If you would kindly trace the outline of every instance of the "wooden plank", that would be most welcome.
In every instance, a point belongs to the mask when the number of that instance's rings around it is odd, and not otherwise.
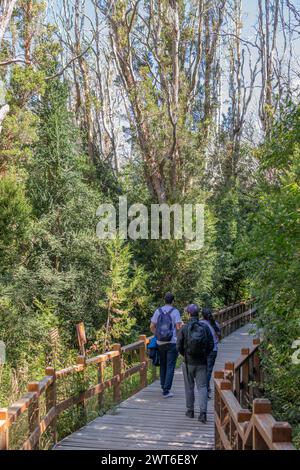
[[[152,433],[144,431],[145,432],[137,432],[135,431],[111,435],[106,434],[102,436],[101,434],[96,432],[92,433],[76,434],[76,436],[72,435],[64,440],[68,441],[68,439],[80,441],[90,441],[96,444],[100,442],[108,441],[109,442],[113,439],[118,441],[121,440],[127,440],[132,443],[135,442],[139,442],[151,440],[162,443],[177,442],[191,444],[195,443],[204,445],[209,443],[213,444],[214,440],[213,436],[204,436],[190,433],[190,435],[186,436],[182,434],[174,435],[163,434],[158,432],[156,434],[154,429]]]

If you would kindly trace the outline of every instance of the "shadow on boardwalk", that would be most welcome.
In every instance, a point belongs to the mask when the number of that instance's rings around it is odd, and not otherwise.
[[[208,421],[205,426],[194,419],[185,418],[185,401],[183,377],[180,368],[175,373],[173,389],[175,397],[167,399],[162,398],[158,380],[120,404],[114,411],[96,419],[78,431],[67,437],[56,446],[55,450],[86,450],[90,449],[113,450],[117,449],[124,450],[142,449],[165,450],[197,450],[214,449],[214,425],[213,400],[209,400],[208,411]],[[227,337],[221,342],[215,367],[216,371],[223,368],[225,362],[234,361],[239,357],[241,348],[252,346],[252,337],[248,332],[252,325],[247,325]],[[195,410],[198,414],[199,410],[197,403]]]

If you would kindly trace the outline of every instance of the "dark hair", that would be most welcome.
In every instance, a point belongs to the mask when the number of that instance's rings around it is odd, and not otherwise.
[[[174,296],[171,292],[167,292],[169,293],[166,293],[165,298],[165,303],[168,304],[172,304],[174,300]]]
[[[202,310],[202,315],[205,320],[209,321],[212,327],[216,330],[217,326],[213,316],[212,309],[207,307],[204,307]]]

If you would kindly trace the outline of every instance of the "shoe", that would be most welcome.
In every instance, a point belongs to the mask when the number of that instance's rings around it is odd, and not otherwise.
[[[211,392],[208,392],[207,396],[208,400],[211,400],[212,399]]]
[[[169,398],[174,396],[175,395],[171,392],[167,392],[169,393],[163,394],[163,398]]]
[[[186,417],[190,418],[194,418],[194,411],[192,410],[187,410],[186,413]]]
[[[207,422],[207,416],[205,412],[200,412],[200,414],[198,418],[198,422],[199,421],[204,424],[208,423]]]

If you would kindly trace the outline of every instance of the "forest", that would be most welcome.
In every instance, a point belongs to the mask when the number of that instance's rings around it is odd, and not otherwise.
[[[300,335],[300,6],[297,0],[89,0],[0,0],[0,339],[5,344],[6,360],[0,367],[0,406],[6,406],[18,397],[29,380],[39,378],[47,365],[65,366],[77,353],[76,324],[83,320],[90,344],[101,352],[108,350],[113,343],[129,344],[142,333],[148,334],[151,315],[160,304],[166,291],[172,291],[181,312],[190,301],[217,309],[244,299],[255,298],[258,308],[257,322],[264,332],[265,393],[271,401],[276,418],[292,423],[295,446],[300,447],[300,365],[291,359]],[[120,239],[102,240],[96,235],[97,209],[100,204],[109,203],[118,206],[119,196],[126,196],[129,204],[204,204],[205,243],[200,250],[187,251],[184,240],[126,240]]]

